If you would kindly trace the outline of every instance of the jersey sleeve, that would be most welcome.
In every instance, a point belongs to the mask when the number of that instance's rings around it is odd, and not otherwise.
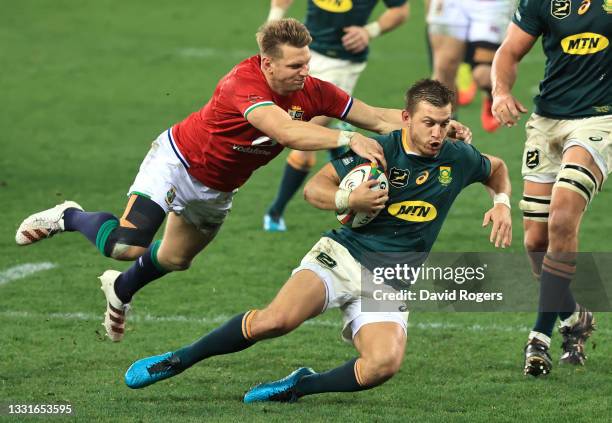
[[[383,0],[385,6],[389,8],[394,7],[402,6],[403,4],[407,3],[407,0]]]
[[[353,103],[353,98],[344,91],[333,84],[313,77],[314,87],[318,95],[315,97],[317,101],[316,105],[318,112],[314,115],[323,115],[343,120],[349,112]]]
[[[547,3],[540,0],[520,0],[517,8],[511,20],[521,29],[531,35],[537,37],[543,33],[545,23],[542,18],[540,9],[541,9],[543,3]]]
[[[237,72],[227,83],[224,89],[227,93],[231,93],[231,101],[236,108],[246,119],[248,114],[253,110],[261,106],[266,106],[275,104],[273,100],[271,91],[267,85],[255,77],[247,75],[243,72]]]
[[[490,175],[491,169],[491,165],[490,160],[479,152],[476,148],[469,144],[461,143],[463,144],[462,149],[461,162],[464,167],[465,171],[463,172],[464,176],[463,186],[469,185],[475,182],[479,182],[483,183],[487,181]]]

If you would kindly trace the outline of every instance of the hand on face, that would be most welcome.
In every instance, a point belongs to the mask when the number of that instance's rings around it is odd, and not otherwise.
[[[471,144],[472,138],[472,133],[469,127],[465,126],[459,122],[452,119],[449,123],[449,129],[447,133],[448,137],[461,141],[463,141],[468,144]]]

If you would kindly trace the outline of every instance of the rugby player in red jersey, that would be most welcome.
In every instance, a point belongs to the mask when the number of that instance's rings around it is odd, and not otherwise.
[[[353,98],[332,84],[308,76],[311,36],[301,22],[293,19],[284,19],[264,24],[256,35],[261,54],[245,59],[220,80],[210,101],[201,109],[162,133],[154,142],[128,192],[128,204],[120,220],[108,212],[85,212],[76,202],[68,201],[53,208],[32,215],[23,221],[15,235],[18,245],[27,245],[64,231],[79,231],[106,256],[119,260],[136,260],[132,267],[123,273],[109,269],[100,278],[107,302],[104,325],[110,340],[119,341],[124,337],[126,315],[132,297],[139,289],[169,272],[187,269],[195,256],[213,239],[231,208],[233,196],[256,169],[268,163],[286,147],[302,150],[320,150],[346,145],[363,158],[386,165],[381,146],[375,141],[355,132],[333,130],[307,122],[315,116],[324,115],[346,120],[362,128],[381,133],[388,133],[401,125],[401,111],[371,107]],[[162,240],[151,242],[167,214],[168,220]],[[470,138],[470,131],[457,124],[457,136]]]

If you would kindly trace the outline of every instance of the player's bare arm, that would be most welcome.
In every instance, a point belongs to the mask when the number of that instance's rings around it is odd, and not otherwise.
[[[406,125],[402,117],[402,110],[376,107],[371,106],[355,98],[353,105],[345,120],[358,127],[382,134],[387,134],[395,130],[400,129]],[[471,129],[457,121],[451,120],[449,123],[448,137],[470,143],[472,139],[472,134]]]
[[[354,25],[343,28],[345,33],[342,39],[343,46],[348,51],[354,53],[359,53],[368,47],[370,40],[382,34],[391,31],[405,22],[409,15],[409,5],[407,3],[401,6],[388,8],[378,19],[362,27]]]
[[[496,248],[503,248],[510,246],[512,238],[512,222],[510,208],[511,185],[508,170],[506,164],[499,158],[489,155],[484,155],[490,160],[491,166],[490,176],[484,185],[492,196],[494,204],[492,208],[485,213],[483,221],[483,228],[492,222],[492,229],[490,235],[490,242],[494,244]]]
[[[315,207],[325,210],[337,210],[336,195],[339,189],[340,179],[336,171],[332,165],[328,163],[312,178],[307,183],[304,189],[304,196],[305,200]],[[388,199],[388,190],[380,190],[374,191],[370,189],[379,183],[375,180],[368,180],[349,193],[348,202],[349,208],[356,212],[361,212],[373,214],[383,209]]]
[[[514,126],[520,117],[520,113],[525,113],[529,110],[510,93],[517,77],[518,65],[521,60],[532,48],[537,38],[520,29],[516,24],[510,23],[507,32],[506,37],[500,47],[497,51],[494,58],[491,71],[493,103],[491,109],[493,116],[502,124],[508,127]]]
[[[316,124],[294,120],[284,111],[276,105],[270,105],[255,109],[249,113],[247,119],[252,125],[284,146],[298,150],[311,151],[335,148],[340,146],[347,145],[358,155],[371,161],[377,162],[386,168],[382,146],[374,140],[356,132],[334,130]]]
[[[398,109],[391,109],[375,107],[369,105],[355,98],[352,106],[345,120],[355,126],[381,134],[387,134],[406,125],[402,119],[402,111]]]

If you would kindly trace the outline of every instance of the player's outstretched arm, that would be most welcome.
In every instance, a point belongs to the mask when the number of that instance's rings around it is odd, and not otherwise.
[[[340,179],[335,169],[330,162],[308,181],[304,188],[304,196],[305,200],[315,207],[325,210],[335,210],[340,211],[346,209],[347,207],[356,212],[362,212],[370,214],[374,214],[382,209],[388,199],[388,190],[381,190],[373,191],[372,188],[379,183],[375,180],[369,180],[360,185],[354,190],[349,192],[339,189]]]
[[[385,169],[386,163],[381,145],[374,140],[356,132],[334,130],[308,122],[294,120],[284,111],[276,105],[268,105],[256,108],[248,114],[247,119],[252,125],[282,145],[296,150],[311,151],[330,149],[343,146],[348,146],[358,155],[370,161],[379,163]]]
[[[375,107],[369,105],[355,98],[352,106],[345,120],[350,123],[360,128],[368,130],[382,134],[386,134],[403,127],[405,123],[402,118],[402,111],[398,109],[391,109]]]
[[[494,244],[497,248],[503,248],[510,246],[512,238],[512,225],[510,200],[511,190],[511,186],[507,166],[501,159],[494,156],[484,155],[490,160],[491,166],[491,172],[489,178],[484,184],[492,196],[494,204],[492,208],[485,213],[483,221],[483,228],[492,222],[492,229],[490,235],[490,242]]]
[[[511,93],[512,88],[516,80],[518,69],[518,64],[525,54],[530,51],[537,38],[524,31],[515,24],[510,22],[506,36],[502,44],[496,53],[493,61],[491,70],[493,102],[491,109],[493,116],[502,124],[508,127],[514,126],[520,117],[520,113],[525,113],[529,110],[517,100]]]

